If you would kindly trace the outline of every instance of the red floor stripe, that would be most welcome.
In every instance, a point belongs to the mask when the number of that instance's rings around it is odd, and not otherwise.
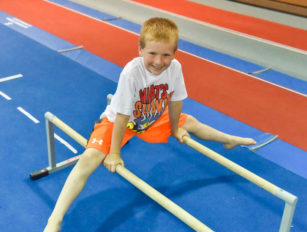
[[[177,58],[181,61],[189,94],[191,98],[220,111],[243,122],[267,132],[278,134],[280,138],[307,151],[307,144],[305,140],[307,133],[307,98],[302,96],[249,77],[243,74],[217,65],[182,52],[178,51]],[[10,1],[0,1],[0,8],[1,10],[22,19],[59,37],[78,45],[83,45],[85,49],[101,57],[121,66],[124,66],[129,60],[137,55],[137,47],[138,37],[133,34],[87,17],[64,9],[43,1],[37,0],[25,1],[27,0],[12,0]]]
[[[307,51],[307,44],[306,40],[307,36],[307,30],[292,27],[265,20],[219,9],[207,6],[186,0],[132,0],[136,2],[170,12],[215,25],[261,38]]]
[[[0,1],[0,10],[12,15],[32,24],[33,25],[55,35],[76,45],[83,45],[86,50],[95,54],[120,66],[123,66],[134,57],[138,56],[138,46],[136,36],[130,33],[124,32],[122,30],[107,24],[68,10],[42,0],[11,0],[9,1]]]
[[[187,87],[190,97],[227,115],[246,123],[263,131],[278,134],[281,139],[307,151],[307,144],[305,140],[307,133],[307,98],[247,76],[243,74],[191,56],[183,53],[178,53],[177,56],[183,65],[183,69]]]

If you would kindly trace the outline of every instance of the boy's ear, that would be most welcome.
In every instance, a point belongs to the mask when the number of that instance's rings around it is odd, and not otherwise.
[[[141,53],[142,49],[140,45],[138,45],[138,50],[140,57],[141,55]]]

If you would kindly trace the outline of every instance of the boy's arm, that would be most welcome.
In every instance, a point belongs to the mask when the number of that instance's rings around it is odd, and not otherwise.
[[[110,151],[109,155],[105,158],[104,164],[107,169],[112,172],[115,172],[117,164],[125,165],[120,155],[121,145],[126,129],[127,124],[129,120],[130,116],[125,115],[118,113],[117,112],[116,118],[114,124],[112,137]]]
[[[182,108],[182,101],[170,101],[169,104],[169,115],[171,131],[173,136],[181,143],[183,143],[183,137],[185,136],[189,136],[188,132],[182,128],[179,128],[179,120]]]

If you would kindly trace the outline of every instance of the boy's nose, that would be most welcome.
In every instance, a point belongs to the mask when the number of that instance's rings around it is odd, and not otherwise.
[[[162,58],[162,56],[158,55],[156,57],[155,55],[154,63],[155,65],[159,65],[163,63]]]

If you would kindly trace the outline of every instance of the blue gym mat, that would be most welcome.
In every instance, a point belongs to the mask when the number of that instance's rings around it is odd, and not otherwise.
[[[32,40],[0,24],[0,34],[5,34],[5,39],[0,41],[1,48],[0,77],[21,73],[24,77],[0,83],[0,89],[13,99],[9,101],[0,96],[0,126],[1,130],[0,145],[1,179],[0,202],[0,231],[42,231],[44,227],[71,167],[34,182],[29,179],[29,173],[47,166],[47,155],[44,119],[43,114],[49,110],[84,136],[88,136],[94,123],[106,105],[106,94],[114,92],[116,86],[115,82]],[[284,203],[263,190],[236,175],[188,147],[180,144],[171,137],[169,144],[148,144],[134,137],[123,149],[123,158],[128,169],[157,189],[214,230],[231,232],[270,231],[278,231]],[[188,227],[117,175],[109,173],[102,165],[90,178],[84,190],[72,206],[64,220],[63,231],[160,231],[192,231]],[[280,187],[298,196],[299,200],[294,218],[292,232],[303,232],[307,230],[306,214],[307,206],[306,192],[307,188],[307,180],[244,148],[239,147],[227,152],[220,144],[212,142],[201,142],[207,146]],[[217,128],[244,136],[257,134],[259,131],[204,106],[188,98],[184,103],[184,111]],[[58,161],[66,159],[73,155],[71,151],[56,141],[56,150]],[[36,124],[15,108],[22,107],[41,122]],[[81,153],[82,148],[57,129],[56,133],[66,140]]]

